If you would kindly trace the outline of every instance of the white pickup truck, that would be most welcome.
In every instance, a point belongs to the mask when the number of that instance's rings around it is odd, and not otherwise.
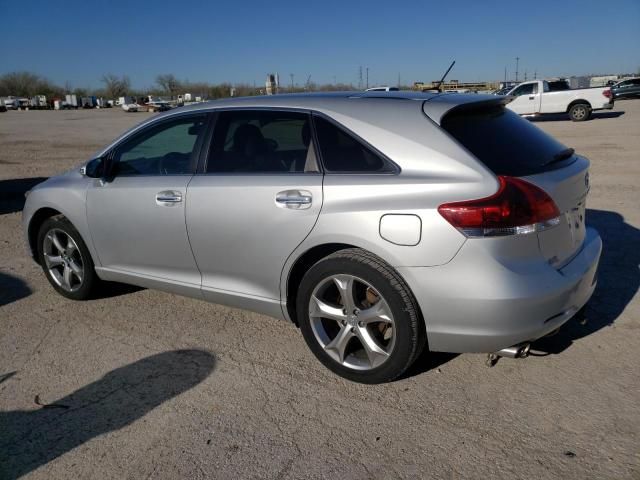
[[[608,109],[613,108],[614,102],[610,87],[601,87],[552,91],[547,81],[541,80],[537,80],[521,83],[505,94],[514,98],[506,107],[521,115],[536,115],[558,113],[568,113],[571,120],[576,121],[583,121],[589,119],[593,110]]]

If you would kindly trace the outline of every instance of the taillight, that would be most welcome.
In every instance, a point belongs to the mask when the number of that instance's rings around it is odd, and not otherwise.
[[[503,176],[499,176],[500,189],[492,196],[481,199],[443,204],[438,209],[439,213],[450,223],[468,237],[480,237],[514,235],[534,233],[558,225],[560,221],[560,212],[554,201],[540,188],[519,178]]]
[[[608,98],[611,98],[612,94],[611,90],[608,87],[606,90],[605,88],[602,92],[603,95]]]

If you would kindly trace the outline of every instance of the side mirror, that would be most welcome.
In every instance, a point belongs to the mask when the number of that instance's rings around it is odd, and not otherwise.
[[[110,176],[112,168],[112,162],[111,157],[108,155],[103,157],[99,157],[89,161],[87,164],[80,169],[80,173],[90,178],[105,178]]]

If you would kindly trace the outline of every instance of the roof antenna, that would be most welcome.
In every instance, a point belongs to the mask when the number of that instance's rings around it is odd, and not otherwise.
[[[443,84],[446,77],[456,63],[455,60],[454,60],[446,71],[442,77],[440,81],[437,82],[436,90],[438,90],[438,92],[442,93],[442,84]]]

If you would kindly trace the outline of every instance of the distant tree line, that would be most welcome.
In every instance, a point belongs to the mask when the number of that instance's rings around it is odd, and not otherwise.
[[[7,73],[0,76],[0,97],[9,96],[31,97],[35,95],[46,95],[48,99],[56,98],[63,98],[67,94],[75,94],[81,96],[94,95],[111,99],[127,95],[135,96],[154,95],[174,98],[181,94],[187,93],[209,99],[213,99],[230,97],[233,91],[235,96],[248,96],[264,94],[266,90],[264,84],[251,85],[246,83],[233,84],[226,82],[215,84],[207,82],[192,82],[185,80],[179,80],[175,75],[170,73],[157,75],[154,86],[141,89],[132,88],[130,78],[125,75],[120,76],[110,73],[104,74],[101,78],[102,88],[90,88],[74,87],[68,82],[64,85],[59,85],[42,76],[31,72],[21,71]],[[354,85],[342,83],[332,84],[317,84],[313,82],[308,82],[303,86],[280,86],[280,93],[286,93],[310,91],[333,91],[354,90]]]

